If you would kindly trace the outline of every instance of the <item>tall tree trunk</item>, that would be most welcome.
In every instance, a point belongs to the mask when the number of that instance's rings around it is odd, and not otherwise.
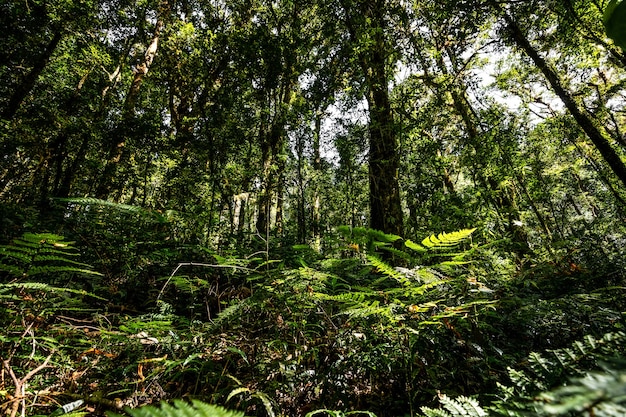
[[[365,77],[369,115],[369,182],[370,204],[370,227],[385,232],[399,235],[403,235],[403,214],[400,197],[398,172],[399,168],[399,157],[396,130],[389,97],[389,75],[386,61],[391,47],[385,38],[387,26],[384,18],[385,2],[381,0],[363,3],[358,11],[348,5],[347,0],[341,0],[346,16],[346,23],[352,41],[359,49],[358,56],[361,68]],[[356,13],[363,13],[364,21],[356,21]]]
[[[55,50],[62,38],[63,34],[61,30],[57,30],[48,44],[44,52],[34,64],[32,68],[17,87],[10,99],[6,107],[2,113],[2,118],[8,120],[13,119],[27,95],[31,92],[40,74],[44,70]]]
[[[315,124],[313,135],[313,170],[314,172],[313,187],[312,219],[311,224],[313,239],[313,245],[314,249],[320,251],[321,249],[321,221],[320,198],[320,187],[321,165],[320,138],[321,140],[321,125],[323,114],[321,111],[316,111],[314,124]]]
[[[612,146],[608,136],[601,127],[597,125],[591,117],[579,107],[572,95],[565,89],[557,73],[546,61],[531,44],[515,21],[506,13],[503,14],[512,39],[532,60],[537,67],[545,76],[553,90],[574,118],[579,126],[589,138],[595,146],[598,151],[620,181],[626,188],[626,166],[621,158]]]
[[[262,156],[262,176],[263,188],[260,193],[258,200],[258,215],[256,225],[257,231],[263,236],[268,236],[271,225],[271,215],[274,198],[278,188],[278,184],[282,176],[280,172],[276,172],[277,164],[280,152],[282,151],[284,139],[284,128],[283,124],[280,120],[282,116],[277,120],[273,121],[269,132],[262,133],[262,142],[261,146]]]
[[[305,243],[307,238],[306,206],[307,194],[306,196],[307,182],[305,176],[305,138],[298,136],[296,140],[295,148],[296,154],[296,171],[297,179],[298,197],[296,200],[296,204],[297,238],[299,243]]]
[[[127,129],[130,126],[135,115],[135,109],[143,81],[148,73],[157,52],[159,42],[163,28],[165,19],[170,10],[171,6],[168,0],[164,0],[159,4],[158,16],[151,41],[147,48],[141,63],[135,66],[133,70],[134,76],[125,99],[121,122],[116,129],[109,145],[107,160],[102,174],[99,181],[99,185],[96,192],[96,197],[104,199],[108,197],[112,190],[113,182],[116,176],[119,165],[123,157],[126,143]]]

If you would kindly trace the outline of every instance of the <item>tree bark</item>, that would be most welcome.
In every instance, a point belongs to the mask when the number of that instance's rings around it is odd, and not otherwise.
[[[321,164],[320,139],[321,139],[321,125],[323,114],[321,111],[317,110],[315,116],[313,138],[313,172],[314,170],[313,189],[312,218],[311,225],[314,248],[319,251],[321,248],[321,221],[320,190]]]
[[[159,5],[158,16],[151,41],[147,48],[142,62],[134,67],[133,71],[134,75],[133,80],[126,95],[122,117],[120,124],[114,133],[113,137],[109,145],[108,154],[103,173],[102,173],[96,193],[96,198],[106,199],[112,191],[113,182],[116,176],[119,165],[123,157],[126,143],[126,136],[128,127],[135,115],[135,109],[143,81],[149,71],[157,52],[160,38],[164,25],[164,20],[171,6],[167,0],[163,0]]]
[[[342,0],[342,5],[346,15],[346,23],[352,42],[359,47],[358,58],[365,78],[366,96],[369,112],[369,182],[370,204],[370,227],[387,233],[403,235],[403,214],[400,197],[398,172],[399,168],[399,158],[395,124],[391,108],[388,89],[389,77],[387,66],[387,55],[391,47],[386,40],[386,25],[384,17],[385,1],[379,0],[362,4],[359,11],[365,18],[364,22],[357,22],[355,16],[356,11],[349,6],[346,0]],[[360,25],[365,29],[357,29]]]
[[[54,33],[53,37],[48,44],[44,52],[34,64],[32,68],[15,90],[2,114],[2,119],[10,120],[14,118],[22,103],[26,97],[32,90],[40,74],[44,70],[55,50],[62,38],[63,32],[59,30]]]
[[[623,185],[626,187],[626,166],[619,155],[612,146],[607,134],[603,132],[601,127],[596,124],[593,119],[580,108],[571,94],[565,88],[556,72],[546,61],[531,44],[515,21],[506,13],[503,14],[512,39],[531,59],[537,67],[543,74],[556,94],[564,104],[579,126],[592,142],[603,158]]]

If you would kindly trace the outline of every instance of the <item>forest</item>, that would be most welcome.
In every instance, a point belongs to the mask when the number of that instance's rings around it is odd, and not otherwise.
[[[626,0],[0,0],[0,380],[0,416],[267,417],[626,416]]]

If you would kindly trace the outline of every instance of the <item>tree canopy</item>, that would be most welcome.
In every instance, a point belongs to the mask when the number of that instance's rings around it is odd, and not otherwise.
[[[364,0],[34,0],[18,2],[0,1],[0,283],[0,410],[7,415],[40,415],[222,413],[229,415],[342,415],[417,416],[503,415],[623,415],[624,292],[626,272],[626,1]]]

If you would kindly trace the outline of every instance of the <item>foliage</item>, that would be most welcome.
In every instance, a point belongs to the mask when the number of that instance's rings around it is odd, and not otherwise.
[[[534,415],[539,416],[559,416],[582,415],[615,416],[622,415],[624,411],[624,391],[626,384],[623,369],[624,364],[623,360],[625,335],[621,332],[605,334],[600,340],[589,336],[567,348],[550,351],[551,360],[538,353],[532,353],[528,358],[528,367],[533,377],[521,370],[509,369],[512,385],[500,385],[497,399],[492,406],[481,407],[475,399],[464,397],[450,398],[441,394],[439,400],[443,408],[437,409],[422,407],[422,411],[426,417],[464,415],[485,416],[489,415],[516,416]]]
[[[19,238],[14,239],[10,245],[0,245],[0,271],[4,271],[17,280],[29,279],[34,276],[42,275],[55,276],[64,273],[100,275],[87,265],[71,259],[79,255],[73,246],[74,242],[66,242],[64,237],[47,233],[25,233]]]
[[[443,272],[451,272],[453,268],[464,264],[469,251],[453,252],[463,241],[468,239],[475,229],[466,229],[450,233],[442,233],[424,238],[420,245],[408,239],[403,241],[401,237],[363,228],[339,228],[338,232],[344,235],[356,251],[362,251],[364,257],[373,268],[383,276],[377,279],[373,277],[367,284],[355,283],[346,291],[339,291],[334,294],[319,294],[320,298],[339,302],[345,306],[343,314],[353,317],[365,318],[372,315],[377,315],[394,322],[407,320],[408,326],[436,324],[441,324],[442,320],[463,314],[472,308],[491,303],[488,299],[478,299],[456,306],[440,306],[441,300],[453,300],[451,293],[455,287],[454,279],[445,276]],[[378,254],[382,253],[390,253],[405,266],[401,267],[393,267]],[[402,240],[402,246],[398,247],[391,244]],[[385,278],[395,281],[395,285],[388,282]]]
[[[244,417],[244,413],[228,410],[222,407],[216,406],[195,400],[190,403],[179,400],[174,401],[170,404],[161,402],[160,406],[146,406],[139,408],[126,410],[127,414],[133,417],[173,417],[183,415],[191,415],[201,417]],[[108,417],[122,417],[122,415],[110,412],[106,412]]]
[[[621,0],[611,0],[606,7],[604,14],[604,23],[607,35],[614,40],[616,44],[626,51],[626,4]]]
[[[11,399],[1,406],[11,416],[15,416],[20,408],[23,414],[26,410],[26,398],[37,394],[29,387],[34,384],[51,384],[55,378],[49,371],[51,360],[58,355],[57,366],[65,371],[64,361],[84,343],[76,333],[67,338],[61,337],[63,330],[57,328],[39,335],[41,328],[61,314],[78,314],[89,310],[87,299],[99,301],[103,299],[72,284],[75,277],[99,275],[86,264],[76,261],[77,251],[72,242],[66,242],[63,236],[47,233],[25,233],[19,238],[14,239],[11,244],[0,247],[0,268],[8,278],[0,282],[0,323],[5,331],[0,338],[2,369],[9,377],[2,396]],[[8,386],[13,384],[13,395],[8,395]]]
[[[445,395],[440,395],[439,400],[444,409],[435,409],[427,407],[422,407],[421,410],[426,417],[445,417],[462,416],[483,417],[488,415],[487,412],[482,409],[476,400],[471,398],[462,396],[455,398],[450,398]]]
[[[327,415],[331,417],[346,417],[352,415],[362,415],[372,417],[377,417],[374,413],[366,411],[352,411],[346,412],[331,410],[323,409],[312,411],[307,413],[305,417],[312,417],[318,415]]]
[[[452,415],[456,413],[567,414],[620,412],[621,400],[626,267],[625,104],[624,1],[401,1],[397,0],[213,1],[50,0],[0,3],[0,329],[0,413],[10,416],[59,413],[64,405],[85,401],[73,414],[120,412],[181,398],[226,406],[251,415]],[[168,403],[168,413],[194,413],[195,403]]]

